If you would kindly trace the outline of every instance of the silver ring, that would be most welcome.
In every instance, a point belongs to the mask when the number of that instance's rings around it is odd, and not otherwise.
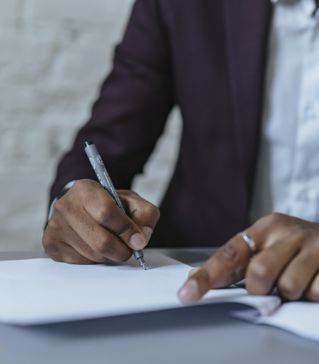
[[[257,247],[255,242],[253,238],[245,231],[241,232],[239,234],[243,239],[247,245],[251,253],[251,254],[255,254],[257,250]]]

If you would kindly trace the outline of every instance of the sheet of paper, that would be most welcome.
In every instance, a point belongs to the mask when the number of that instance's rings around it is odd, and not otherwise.
[[[128,263],[116,265],[98,265],[84,266],[53,262],[49,259],[37,259],[0,262],[0,321],[13,324],[24,325],[40,324],[112,316],[182,307],[176,295],[177,291],[186,278],[190,267],[166,256],[155,253],[146,253],[146,261],[153,268],[146,271],[141,269],[135,260],[131,259]],[[208,292],[200,304],[228,302],[235,302],[244,304],[254,308],[254,310],[245,310],[234,313],[238,317],[244,318],[254,322],[267,324],[285,329],[310,339],[319,340],[319,304],[315,303],[300,302],[286,303],[279,307],[280,301],[279,297],[263,296],[249,296],[245,289],[222,289]],[[263,315],[258,315],[256,309]]]
[[[260,304],[259,305],[255,302],[251,305],[258,309],[250,309],[240,310],[232,312],[232,315],[238,318],[258,324],[264,324],[280,328],[311,340],[319,341],[319,303],[309,302],[287,302],[280,305],[278,297],[277,299],[279,304],[276,306],[275,302],[265,302],[266,305]],[[249,305],[249,301],[252,296],[247,296],[242,298],[245,304]],[[264,296],[260,296],[261,302],[262,302]]]
[[[284,304],[270,316],[260,317],[257,321],[258,323],[262,323],[278,327],[289,331],[309,339],[315,340],[319,341],[319,303],[305,302],[291,302]]]
[[[166,256],[154,253],[146,253],[146,262],[152,269],[144,271],[139,266],[135,260],[131,259],[128,263],[116,265],[96,265],[84,266],[53,262],[49,259],[35,259],[19,261],[0,261],[0,321],[10,323],[23,325],[38,324],[94,318],[175,308],[181,306],[176,294],[178,290],[187,277],[190,267]],[[274,300],[270,297],[249,297],[244,289],[223,289],[209,292],[199,304],[215,302],[237,302],[249,304],[261,310]]]

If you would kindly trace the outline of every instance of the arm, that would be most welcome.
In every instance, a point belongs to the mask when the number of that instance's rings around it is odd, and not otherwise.
[[[96,178],[84,153],[83,146],[85,140],[90,140],[96,144],[117,188],[125,189],[129,188],[134,175],[141,172],[145,163],[164,127],[167,116],[173,105],[173,96],[168,44],[166,40],[164,27],[156,0],[137,0],[122,43],[116,49],[113,70],[102,86],[99,98],[94,105],[89,122],[81,129],[76,137],[72,148],[64,157],[59,165],[56,178],[51,190],[51,203],[70,181],[77,181],[52,205],[51,215],[43,235],[43,245],[47,254],[55,260],[73,263],[87,263],[102,262],[106,260],[121,261],[129,258],[133,250],[139,250],[145,247],[159,218],[159,210],[132,192],[123,190],[118,193],[128,213],[128,217],[116,206],[108,193],[96,182],[91,180]]]
[[[120,188],[128,189],[135,174],[141,173],[145,162],[152,150],[165,125],[166,119],[174,103],[168,45],[160,11],[155,0],[140,0],[135,3],[122,43],[116,47],[113,70],[102,85],[99,98],[94,104],[90,120],[79,132],[76,137],[72,148],[59,163],[56,178],[51,190],[50,202],[55,198],[69,181],[86,178],[95,179],[83,151],[83,142],[88,139],[95,143],[105,161],[116,186]]]

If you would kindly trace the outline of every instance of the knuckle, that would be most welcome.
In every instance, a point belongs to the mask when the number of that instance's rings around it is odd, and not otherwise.
[[[292,241],[297,242],[303,246],[307,246],[309,244],[303,244],[310,238],[308,232],[298,226],[293,226],[287,231],[287,235],[291,240]]]
[[[63,197],[56,201],[53,207],[53,215],[51,216],[61,215],[65,215],[71,211],[72,211],[72,205],[63,195]]]
[[[74,185],[70,188],[70,189],[63,197],[69,196],[71,193],[73,196],[73,201],[75,196],[79,199],[83,201],[85,201],[87,196],[98,186],[98,188],[101,188],[99,184],[96,181],[88,179],[82,179],[75,181]]]
[[[250,265],[249,263],[248,271],[249,272],[247,272],[250,277],[256,280],[261,281],[269,277],[271,270],[269,266],[263,262],[254,258],[256,259],[252,259]]]
[[[233,262],[237,260],[238,256],[238,252],[234,245],[230,244],[224,244],[217,252],[218,256],[223,259],[226,260]]]
[[[246,273],[246,288],[250,294],[254,294],[263,295],[270,293],[273,287],[274,281],[274,277],[270,274],[271,270],[269,267],[262,262],[257,262],[253,263],[251,262],[248,267]]]
[[[79,190],[77,191],[82,192],[86,191],[87,187],[89,186],[91,181],[87,179],[79,179],[81,180],[76,180],[74,184],[71,188],[73,190]]]
[[[279,280],[277,286],[281,294],[281,295],[290,300],[295,300],[299,298],[301,294],[298,288],[297,281],[292,277],[286,276],[282,276]]]
[[[99,254],[100,254],[107,257],[111,256],[111,257],[115,255],[116,251],[116,244],[109,233],[105,233],[98,239],[97,240],[96,244],[96,248]]]
[[[267,224],[272,225],[276,225],[281,222],[284,218],[285,215],[282,214],[277,212],[273,212],[273,213],[267,215],[263,218]]]
[[[160,210],[154,205],[150,203],[146,202],[147,203],[143,203],[138,211],[136,211],[137,217],[138,215],[139,224],[142,225],[150,226],[150,227],[154,228],[160,218]],[[134,212],[131,214],[134,215]]]
[[[112,212],[112,208],[108,202],[106,202],[99,206],[96,210],[96,217],[99,223],[100,222],[102,224],[107,224],[111,220],[114,218],[114,214]]]

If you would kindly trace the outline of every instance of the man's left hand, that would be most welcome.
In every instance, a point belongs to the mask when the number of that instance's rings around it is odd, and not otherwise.
[[[284,298],[290,300],[297,300],[304,297],[312,301],[319,301],[319,224],[278,213],[274,213],[262,218],[245,231],[252,237],[256,245],[256,253],[252,256],[250,249],[240,234],[236,235],[220,248],[203,266],[192,273],[178,293],[180,300],[185,303],[190,303],[199,299],[210,289],[226,287],[244,278],[248,292],[255,295],[263,295],[271,293],[275,287]]]

